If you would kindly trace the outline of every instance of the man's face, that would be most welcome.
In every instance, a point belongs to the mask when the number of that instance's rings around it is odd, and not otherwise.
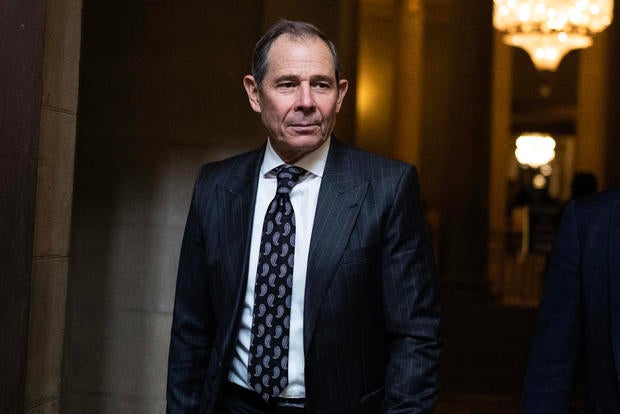
[[[339,111],[348,86],[346,79],[336,83],[333,59],[329,48],[321,39],[313,37],[301,39],[294,39],[284,34],[274,41],[268,53],[267,70],[261,85],[257,85],[255,79],[249,75],[244,78],[244,84],[253,110],[261,114],[262,121],[268,132],[272,146],[281,158],[288,163],[294,162],[305,154],[318,148],[330,135],[335,125],[336,115]]]

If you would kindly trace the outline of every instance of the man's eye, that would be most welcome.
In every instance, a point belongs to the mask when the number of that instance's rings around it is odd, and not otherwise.
[[[290,88],[294,87],[294,83],[292,82],[283,82],[277,85],[281,88]]]
[[[320,89],[328,89],[330,86],[330,84],[326,82],[320,82],[315,86]]]

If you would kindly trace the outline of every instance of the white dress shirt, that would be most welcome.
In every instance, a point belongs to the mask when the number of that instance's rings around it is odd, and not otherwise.
[[[290,196],[295,214],[296,226],[296,235],[290,329],[288,375],[288,385],[279,396],[291,398],[305,397],[304,368],[303,321],[305,287],[309,248],[319,191],[329,148],[329,137],[319,148],[305,155],[293,164],[307,170],[292,190]],[[271,171],[276,167],[284,163],[275,151],[268,140],[259,178],[253,220],[247,284],[238,336],[228,380],[249,389],[247,371],[253,314],[254,293],[263,223],[268,206],[275,196],[277,185],[277,178]]]

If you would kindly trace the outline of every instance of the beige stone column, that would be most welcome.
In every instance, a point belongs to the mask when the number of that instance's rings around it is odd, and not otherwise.
[[[394,96],[395,100],[394,109],[395,134],[393,148],[394,157],[413,164],[419,164],[420,154],[421,126],[422,98],[422,81],[424,72],[423,63],[423,23],[423,6],[421,0],[398,0],[397,5],[397,23],[398,31],[396,35],[397,55],[395,67],[395,85]]]
[[[503,283],[505,250],[504,245],[504,236],[506,229],[506,212],[508,166],[513,146],[510,127],[511,123],[512,77],[512,51],[510,47],[502,43],[500,34],[496,30],[494,37],[493,73],[492,84],[491,121],[491,139],[489,189],[489,238],[488,273],[492,294],[501,295]]]
[[[595,175],[599,184],[599,189],[603,185],[605,176],[605,144],[607,120],[607,110],[609,77],[609,32],[605,31],[595,36],[593,46],[581,51],[578,85],[576,128],[575,171],[590,172]]]
[[[359,37],[357,68],[357,81],[354,86],[357,92],[355,105],[356,131],[356,145],[366,150],[383,155],[389,156],[393,155],[393,146],[395,110],[394,105],[396,101],[394,95],[395,87],[395,64],[398,52],[397,39],[398,33],[396,21],[398,20],[396,0],[386,1],[362,0],[360,4]]]
[[[81,32],[81,0],[48,0],[47,4],[43,72],[43,84],[35,222],[30,320],[25,408],[25,413],[60,413],[60,394],[68,269],[71,223],[71,215],[78,94],[79,61]]]

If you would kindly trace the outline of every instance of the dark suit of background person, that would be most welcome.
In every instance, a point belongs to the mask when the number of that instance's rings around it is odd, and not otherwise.
[[[436,401],[438,384],[438,360],[440,351],[438,282],[422,210],[416,169],[408,164],[379,157],[347,146],[332,136],[320,188],[308,256],[303,315],[303,344],[305,359],[305,386],[306,412],[324,414],[389,413],[430,413]],[[223,161],[203,165],[195,185],[181,252],[170,349],[168,381],[168,413],[217,413],[229,372],[239,326],[240,313],[248,279],[248,257],[258,177],[265,151],[264,147]]]
[[[586,413],[620,414],[620,186],[600,193],[570,202],[565,209],[552,256],[538,319],[537,329],[530,354],[521,408],[523,414],[551,413],[568,413],[574,388],[582,380],[585,386],[584,408]]]

